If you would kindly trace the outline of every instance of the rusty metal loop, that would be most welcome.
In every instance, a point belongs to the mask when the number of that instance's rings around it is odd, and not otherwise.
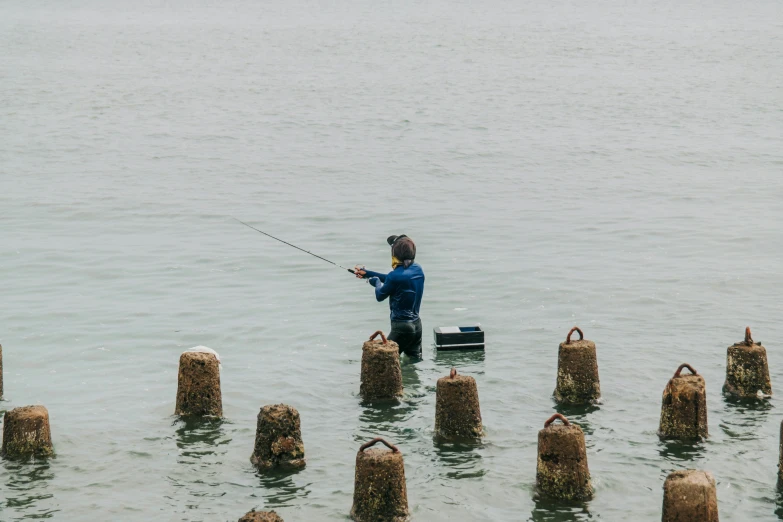
[[[578,332],[580,337],[579,339],[580,341],[584,339],[584,336],[582,331],[579,327],[575,326],[569,331],[569,332],[567,336],[566,343],[564,344],[570,344],[571,342],[571,337],[574,332]]]
[[[750,327],[746,327],[745,334],[745,343],[749,346],[753,346],[754,342],[752,338]]]
[[[564,426],[570,426],[570,423],[566,417],[559,413],[556,413],[550,417],[544,424],[544,428],[548,428],[554,421],[558,419],[562,421]]]
[[[399,453],[399,449],[394,445],[386,441],[382,437],[377,437],[368,442],[364,444],[359,448],[359,453],[364,452],[364,450],[374,445],[379,442],[385,445],[395,453]]]
[[[450,378],[453,379],[456,377],[457,373],[457,371],[455,367],[452,367],[450,373]]]
[[[375,332],[370,336],[369,340],[372,341],[380,334],[383,344],[387,344],[387,339],[383,332],[379,330]]]
[[[674,378],[680,377],[680,374],[683,369],[686,368],[694,375],[698,375],[697,371],[691,366],[686,363],[682,363],[678,368],[675,373],[673,377]]]

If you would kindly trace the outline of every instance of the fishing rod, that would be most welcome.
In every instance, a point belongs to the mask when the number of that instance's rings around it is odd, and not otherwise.
[[[297,249],[319,259],[323,260],[335,266],[345,270],[353,274],[356,274],[355,269],[347,268],[339,264],[292,244],[256,228],[236,218],[232,218],[244,225],[256,231],[280,242],[287,245]]]

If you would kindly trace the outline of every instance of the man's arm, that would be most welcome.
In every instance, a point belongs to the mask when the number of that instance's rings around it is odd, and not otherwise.
[[[377,277],[370,280],[370,283],[374,284],[375,290],[376,299],[379,303],[384,300],[392,294],[394,290],[395,282],[393,278],[387,278],[385,282],[380,281]]]
[[[372,277],[377,277],[382,283],[386,283],[387,274],[372,271],[364,269],[366,270],[363,271],[367,274],[366,275],[367,278]]]
[[[377,277],[382,282],[386,281],[387,274],[371,271],[357,265],[353,268],[357,278],[361,278],[368,279],[372,277]]]

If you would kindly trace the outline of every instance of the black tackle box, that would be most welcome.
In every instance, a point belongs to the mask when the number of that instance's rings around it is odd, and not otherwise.
[[[446,350],[484,350],[485,346],[484,341],[484,332],[479,324],[472,326],[461,326],[439,327],[434,328],[434,337],[437,351]]]

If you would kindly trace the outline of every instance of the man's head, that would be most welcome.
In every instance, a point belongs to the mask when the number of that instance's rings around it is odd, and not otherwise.
[[[414,262],[416,254],[416,246],[412,239],[404,235],[400,235],[398,236],[390,236],[386,241],[391,245],[392,253],[392,257],[402,263],[407,268]]]
[[[393,246],[395,242],[399,239],[406,238],[407,236],[403,234],[401,235],[392,235],[387,238],[387,243],[391,246]]]

